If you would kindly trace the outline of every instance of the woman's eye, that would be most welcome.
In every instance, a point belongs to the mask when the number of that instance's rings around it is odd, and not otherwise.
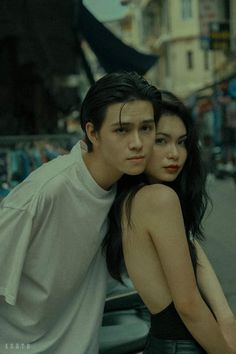
[[[186,139],[179,141],[179,145],[184,146],[186,146]]]
[[[166,142],[167,141],[163,138],[156,138],[155,141],[155,143],[160,145],[161,144],[165,144]]]

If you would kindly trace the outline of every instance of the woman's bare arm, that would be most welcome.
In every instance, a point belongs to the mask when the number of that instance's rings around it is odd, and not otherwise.
[[[236,320],[234,314],[230,308],[219,281],[213,269],[209,260],[204,251],[199,243],[195,240],[193,243],[195,244],[198,259],[197,274],[198,284],[200,288],[202,294],[207,302],[211,308],[216,318],[222,332],[229,345],[236,350]]]
[[[204,349],[210,354],[230,354],[234,353],[227,344],[213,315],[202,298],[197,286],[188,247],[181,208],[177,195],[172,189],[162,185],[151,185],[143,188],[136,196],[133,207],[134,212],[138,209],[142,210],[142,217],[146,229],[146,233],[150,236],[158,253],[175,306],[181,318],[193,336]]]

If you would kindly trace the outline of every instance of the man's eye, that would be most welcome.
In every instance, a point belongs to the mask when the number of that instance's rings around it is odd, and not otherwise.
[[[123,134],[127,132],[127,129],[120,127],[116,129],[115,128],[115,132],[119,134]]]
[[[153,131],[154,127],[153,125],[144,125],[143,127],[142,125],[142,130],[146,132]]]

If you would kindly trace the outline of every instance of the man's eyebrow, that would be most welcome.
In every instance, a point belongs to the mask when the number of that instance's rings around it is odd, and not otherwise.
[[[124,122],[120,121],[122,122],[117,122],[112,124],[111,126],[114,127],[120,127],[121,125],[124,126],[130,126],[135,124],[131,122]],[[141,124],[153,124],[155,123],[154,119],[144,119],[144,120],[139,123]]]

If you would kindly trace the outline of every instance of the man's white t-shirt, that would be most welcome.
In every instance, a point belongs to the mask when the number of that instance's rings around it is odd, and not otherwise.
[[[94,354],[98,352],[98,334],[101,323],[106,292],[107,271],[104,257],[101,251],[101,244],[107,229],[107,215],[115,196],[115,186],[107,192],[97,184],[88,171],[82,157],[80,143],[77,143],[68,155],[61,156],[43,165],[32,173],[3,200],[0,209],[0,293],[1,297],[0,308],[0,354],[10,353],[79,354]]]

